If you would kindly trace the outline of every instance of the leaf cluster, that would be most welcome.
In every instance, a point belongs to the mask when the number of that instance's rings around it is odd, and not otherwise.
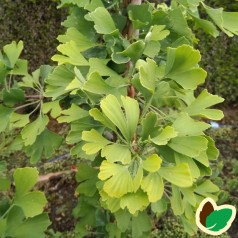
[[[36,168],[26,167],[22,169],[16,169],[13,175],[14,182],[15,186],[15,192],[14,196],[11,200],[6,198],[0,201],[0,236],[4,238],[5,237],[23,238],[24,237],[29,238],[33,236],[33,235],[38,238],[42,238],[45,237],[44,232],[50,224],[50,222],[47,213],[42,212],[47,201],[43,192],[37,191],[31,191],[38,179],[38,172]],[[8,179],[8,183],[3,186],[2,182],[0,189],[1,192],[10,188],[10,182]],[[1,168],[0,172],[4,171],[4,166],[1,162]]]

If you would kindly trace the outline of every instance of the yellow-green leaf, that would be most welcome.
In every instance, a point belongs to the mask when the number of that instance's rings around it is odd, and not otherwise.
[[[168,48],[167,61],[165,73],[165,77],[168,78],[172,79],[182,86],[185,89],[192,89],[192,90],[196,89],[198,85],[203,83],[205,81],[206,75],[206,71],[205,71],[197,66],[201,58],[201,56],[198,50],[194,50],[191,46],[185,45],[183,45],[177,48]]]
[[[224,101],[224,99],[216,95],[214,95],[210,94],[206,89],[202,91],[197,98],[192,101],[192,103],[184,110],[191,116],[199,116],[207,118],[214,120],[218,120],[222,119],[224,115],[223,115],[222,111],[221,111],[217,109],[206,109],[209,107],[215,105]]]
[[[206,151],[207,149],[208,142],[205,137],[201,136],[185,136],[181,137],[177,137],[172,139],[168,144],[168,146],[177,152],[185,155],[191,157],[195,157],[199,156],[202,151]]]
[[[154,144],[159,145],[165,145],[173,138],[177,136],[177,133],[174,128],[170,126],[166,126],[156,137],[151,138],[151,140]]]
[[[121,99],[122,103],[120,103],[118,99],[113,95],[108,95],[107,97],[102,100],[100,105],[103,112],[107,117],[121,132],[124,137],[128,141],[130,141],[133,137],[134,133],[136,129],[139,118],[139,107],[138,102],[134,99],[127,97],[121,96]],[[124,107],[124,111],[123,112],[122,107]],[[125,110],[125,115],[124,113]]]
[[[14,180],[16,188],[16,196],[19,197],[23,196],[25,194],[34,186],[37,181],[38,177],[38,172],[36,168],[24,167],[26,168],[20,168],[16,169],[13,175]]]
[[[36,120],[32,122],[27,125],[22,129],[21,134],[25,146],[30,145],[32,145],[36,140],[37,136],[41,134],[44,130],[46,126],[47,125],[49,120],[47,116],[45,115],[43,116],[39,116]]]
[[[151,202],[155,202],[161,199],[162,196],[164,191],[164,187],[163,180],[161,177],[158,173],[150,173],[145,177],[143,179],[141,185],[141,189],[145,192],[147,193],[149,201]]]
[[[42,213],[47,202],[47,201],[43,192],[37,191],[33,191],[35,192],[31,192],[27,193],[20,197],[18,197],[15,199],[14,200],[14,204],[22,208],[24,213],[26,217],[33,217]]]
[[[97,7],[94,12],[89,13],[89,16],[92,21],[94,21],[94,27],[97,32],[97,33],[102,34],[109,34],[116,30],[116,27],[114,22],[111,16],[106,8],[102,7]]]
[[[184,212],[184,207],[182,199],[181,193],[177,187],[173,185],[172,186],[172,196],[170,200],[171,202],[171,206],[175,215],[182,215]]]
[[[74,104],[72,104],[70,108],[66,110],[61,111],[61,114],[63,114],[63,116],[61,116],[57,119],[59,123],[65,122],[69,123],[73,121],[75,121],[88,116],[89,115],[88,111],[85,110],[81,108]]]
[[[162,160],[157,154],[152,154],[152,155],[146,158],[147,159],[143,161],[143,168],[149,172],[155,172],[159,170],[161,166]]]
[[[102,157],[106,157],[107,161],[110,162],[117,162],[117,161],[122,163],[123,164],[129,164],[131,160],[131,152],[127,145],[117,144],[116,143],[114,144],[108,145],[103,148],[101,153]]]
[[[131,214],[136,214],[136,212],[141,211],[142,211],[149,205],[149,201],[147,195],[142,191],[138,191],[135,193],[129,193],[125,195],[121,198],[120,205],[122,209],[125,209],[127,206],[127,208]]]
[[[83,131],[82,135],[82,139],[87,142],[82,148],[88,155],[94,154],[98,152],[100,150],[105,146],[111,143],[110,141],[106,139],[98,132],[94,129],[93,129],[89,131]]]
[[[180,113],[176,119],[173,124],[174,129],[178,132],[178,136],[191,136],[204,135],[204,131],[209,128],[210,128],[210,124],[204,123],[206,122],[197,121],[193,119],[186,113]]]
[[[81,53],[81,47],[80,47],[73,41],[71,41],[64,44],[59,45],[57,48],[62,54],[62,55],[57,54],[52,57],[53,62],[54,61],[57,61],[59,65],[64,64],[70,64],[78,66],[85,66],[89,65],[88,61],[85,59]]]
[[[134,190],[132,177],[131,176],[128,170],[127,166],[125,166],[113,163],[110,163],[106,161],[103,161],[100,167],[100,171],[98,175],[99,179],[105,181],[103,186],[103,190],[111,197],[119,198],[128,193],[133,191]]]
[[[175,185],[179,187],[188,187],[192,186],[193,182],[193,179],[188,164],[183,163],[172,167],[161,167],[159,171],[158,172],[162,177],[170,182]]]
[[[62,110],[59,104],[59,100],[55,100],[57,101],[54,101],[43,103],[42,108],[43,113],[48,114],[46,113],[50,112],[50,115],[54,118],[58,117],[61,113]]]

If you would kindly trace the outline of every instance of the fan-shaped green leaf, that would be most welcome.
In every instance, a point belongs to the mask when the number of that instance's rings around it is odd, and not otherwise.
[[[152,93],[154,93],[156,81],[158,77],[157,75],[158,73],[158,67],[155,61],[149,58],[147,58],[147,61],[142,61],[141,59],[138,65],[139,71],[139,76],[141,84],[141,85],[147,89]]]
[[[190,116],[199,116],[207,118],[214,120],[218,120],[222,119],[224,115],[223,115],[222,111],[221,111],[217,109],[208,109],[206,108],[222,102],[224,101],[224,99],[216,95],[214,95],[210,94],[205,88],[199,95],[185,110]]]
[[[208,141],[208,148],[206,152],[207,154],[208,159],[211,160],[216,160],[218,158],[219,154],[219,150],[216,148],[214,140],[208,136],[206,136],[206,138]]]
[[[61,113],[62,110],[59,103],[59,100],[55,100],[57,101],[54,101],[43,103],[42,108],[43,113],[48,114],[46,113],[50,112],[50,114],[53,118],[57,118]]]
[[[155,172],[159,170],[161,166],[162,160],[157,154],[152,154],[143,161],[143,168],[149,172]]]
[[[123,209],[125,210],[121,210],[115,213],[115,216],[118,227],[122,232],[124,232],[129,228],[130,224],[131,217],[130,213],[127,210]]]
[[[102,1],[103,0],[94,0],[92,1],[88,1],[88,3],[86,4],[84,4],[84,8],[89,11],[91,11],[89,12],[93,11],[99,7],[104,7],[104,5]]]
[[[161,167],[159,171],[158,172],[162,177],[170,182],[175,185],[179,187],[188,187],[192,186],[193,182],[192,176],[188,164],[183,163],[173,167]]]
[[[110,141],[106,139],[98,132],[94,129],[93,129],[89,131],[83,131],[82,135],[82,139],[87,142],[82,148],[86,153],[87,154],[89,155],[97,153],[97,152],[107,145],[111,143]]]
[[[186,113],[180,113],[176,119],[173,124],[174,129],[178,132],[178,136],[193,136],[204,135],[203,131],[204,131],[210,127],[210,125],[204,122],[194,120]]]
[[[182,154],[174,152],[176,153],[174,153],[176,164],[179,165],[177,164],[187,163],[190,169],[192,177],[194,178],[192,179],[196,179],[199,178],[200,174],[200,171],[197,165],[191,157],[186,156]]]
[[[129,19],[132,21],[133,27],[135,29],[139,29],[149,24],[152,18],[151,10],[149,5],[144,3],[144,4],[139,5],[131,4],[129,5],[127,10],[128,10]]]
[[[38,135],[34,144],[27,147],[26,148],[25,150],[27,155],[32,157],[31,158],[30,160],[32,164],[33,164],[37,163],[43,155],[47,158],[49,158],[61,144],[63,139],[61,136],[48,130],[49,129],[45,129],[39,136]]]
[[[165,145],[173,138],[177,136],[177,132],[175,131],[173,127],[169,126],[165,126],[167,127],[163,128],[161,132],[157,136],[150,139],[154,144],[159,145]]]
[[[89,112],[90,116],[91,116],[95,119],[94,120],[98,121],[108,128],[114,131],[116,131],[116,127],[115,126],[103,113],[98,110],[99,109],[93,108],[95,109],[91,109]]]
[[[95,36],[96,32],[93,26],[94,26],[93,22],[88,21],[85,19],[85,15],[88,14],[88,11],[86,11],[82,8],[73,8],[70,15],[67,18],[63,23],[62,21],[62,25],[68,28],[73,27],[75,28],[86,37],[90,39],[90,40],[95,39]],[[77,1],[78,3],[78,0]]]
[[[202,164],[207,167],[209,167],[209,162],[208,157],[206,151],[201,151],[201,153],[197,156],[193,158]]]
[[[203,5],[207,13],[218,27],[225,33],[229,36],[231,37],[235,35],[238,35],[238,27],[236,23],[237,21],[238,16],[238,12],[224,12],[222,8],[215,9],[207,6],[204,3]]]
[[[131,58],[132,61],[135,62],[140,58],[144,50],[145,44],[142,40],[139,40],[135,42],[130,45],[123,51],[118,53],[119,55],[126,56],[130,58]]]
[[[172,139],[168,144],[168,146],[177,152],[185,155],[191,157],[195,157],[199,156],[202,151],[206,151],[208,142],[205,137],[201,136],[185,136],[183,137],[177,137]]]
[[[24,195],[34,186],[37,181],[38,177],[38,172],[36,168],[32,168],[26,167],[19,169],[21,168],[16,169],[13,175],[14,180],[16,188],[16,197],[20,197]]]
[[[134,188],[133,187],[133,181],[131,176],[128,170],[127,166],[125,166],[117,164],[106,162],[108,161],[103,161],[100,167],[100,171],[98,175],[99,179],[105,181],[103,186],[103,190],[111,197],[119,198],[126,194],[130,192],[133,192]]]
[[[21,103],[25,102],[25,98],[24,91],[22,89],[18,88],[13,88],[9,90],[3,90],[3,100],[5,105],[9,106],[13,106],[17,103]]]
[[[168,30],[164,30],[166,26],[164,25],[154,25],[150,28],[152,29],[147,34],[145,38],[146,41],[160,41],[166,38],[170,33]]]
[[[23,42],[21,41],[20,40],[17,44],[14,40],[11,44],[8,44],[3,47],[3,50],[7,57],[8,61],[9,62],[6,62],[8,67],[13,68],[14,68],[14,66],[18,59],[23,49]]]
[[[145,48],[143,52],[143,54],[153,59],[160,51],[161,47],[161,44],[157,41],[150,41],[146,43]]]
[[[57,119],[59,123],[65,122],[69,123],[73,121],[75,121],[88,116],[89,115],[88,111],[87,111],[83,109],[82,109],[74,104],[72,104],[70,108],[66,110],[61,111],[61,115],[62,114],[65,116],[61,116],[58,118]]]
[[[197,66],[198,62],[201,60],[201,56],[198,50],[194,50],[191,46],[185,45],[184,45],[177,48],[169,48],[168,51],[166,68],[165,73],[166,77],[169,77],[169,75],[174,75],[180,73],[182,73]]]
[[[194,14],[193,15],[190,11],[189,13],[192,17],[194,21],[196,24],[196,26],[201,28],[207,33],[213,36],[213,37],[217,37],[219,34],[219,32],[213,23],[207,20],[202,19],[198,17]]]
[[[90,66],[89,73],[90,74],[94,72],[98,72],[100,75],[101,76],[108,76],[113,77],[113,79],[114,83],[118,81],[120,82],[120,87],[122,82],[125,82],[123,78],[124,77],[122,77],[109,67],[107,66],[108,60],[97,58],[90,58],[89,61]]]
[[[131,152],[127,145],[118,144],[114,143],[115,144],[108,145],[104,147],[103,148],[101,154],[102,157],[106,157],[107,161],[112,163],[117,161],[122,163],[123,164],[129,164],[131,161]]]
[[[148,198],[150,202],[155,202],[161,199],[162,196],[164,191],[164,187],[163,180],[159,174],[157,173],[150,173],[145,177],[143,179],[141,185],[141,189],[145,192],[147,193]]]
[[[109,94],[114,88],[107,84],[97,72],[93,72],[95,73],[90,74],[87,81],[85,83],[83,87],[83,90],[93,93],[98,94]]]
[[[81,51],[84,51],[97,45],[89,39],[89,38],[84,35],[79,31],[75,28],[71,27],[69,29],[68,27],[66,34],[64,35],[59,35],[57,39],[62,43],[66,43],[71,41],[72,39],[75,42]]]
[[[92,21],[94,21],[94,28],[96,29],[97,33],[102,34],[110,34],[116,30],[116,27],[114,22],[111,16],[107,10],[106,8],[102,7],[97,7],[94,12],[89,13],[89,16]]]
[[[74,41],[71,41],[60,45],[57,47],[58,51],[62,53],[64,55],[55,54],[52,58],[53,61],[57,61],[59,65],[66,64],[70,64],[78,66],[85,66],[89,65],[88,61],[85,59],[81,53],[82,51],[81,47],[77,45]]]
[[[195,192],[205,197],[209,197],[213,198],[214,196],[210,195],[213,193],[217,193],[219,190],[219,188],[213,183],[209,180],[207,180],[205,181],[196,187]]]
[[[79,89],[82,89],[82,84],[76,76],[67,86],[65,89],[65,91],[70,91],[70,93],[71,95],[76,94]]]
[[[172,185],[172,196],[170,200],[171,202],[171,206],[173,211],[175,215],[182,215],[184,212],[184,207],[181,194],[179,190],[176,186]]]
[[[47,116],[45,115],[43,116],[39,116],[36,120],[32,122],[27,125],[22,129],[21,134],[25,146],[32,145],[36,140],[37,136],[41,134],[44,130],[46,126],[47,125],[49,120]]]
[[[19,196],[14,199],[14,204],[22,208],[23,211],[25,216],[28,217],[33,217],[42,213],[47,201],[43,192],[37,191],[33,191],[35,192],[31,192],[24,194],[25,195],[19,197]]]
[[[149,234],[147,233],[151,231],[151,222],[149,216],[144,212],[140,212],[137,216],[133,216],[132,219],[132,238],[144,237],[148,237]],[[145,235],[145,236],[142,235],[146,234]]]
[[[79,184],[76,190],[79,194],[83,194],[89,197],[91,197],[95,194],[97,190],[96,185],[97,180],[98,182],[97,174],[98,176],[98,171],[95,169],[86,164],[81,163],[80,165],[79,163],[78,170],[76,175],[76,179]]]
[[[166,24],[169,24],[170,27],[169,30],[176,33],[181,37],[176,40],[176,41],[172,43],[173,47],[177,47],[181,45],[181,41],[183,45],[184,44],[191,45],[193,34],[190,27],[189,27],[187,22],[185,18],[184,17],[182,8],[179,7],[175,8],[171,11],[168,14],[169,22]],[[158,23],[161,24],[161,21]]]
[[[118,127],[122,134],[127,138],[129,137],[127,129],[126,120],[122,110],[121,109],[121,105],[118,100],[114,95],[109,95],[101,101],[100,106],[103,112],[108,118],[114,124]]]
[[[25,221],[17,226],[16,229],[12,230],[11,233],[12,237],[19,238],[32,238],[33,233],[34,234],[34,238],[44,238],[45,236],[45,231],[50,224],[50,221],[48,215],[45,213],[44,213],[34,217],[26,219]]]
[[[125,195],[121,198],[120,205],[122,209],[123,209],[127,208],[131,214],[136,214],[136,212],[141,211],[142,211],[149,205],[149,201],[147,196],[144,192],[139,190],[135,193],[129,193]]]
[[[167,211],[168,207],[167,205],[167,201],[163,198],[154,203],[151,203],[151,209],[154,213],[158,214],[158,215],[163,213]]]
[[[11,114],[10,121],[13,127],[16,128],[24,127],[26,125],[30,122],[29,116],[31,115],[29,114],[19,114],[14,112],[14,113]]]
[[[108,118],[114,124],[118,127],[124,137],[129,141],[133,138],[134,133],[136,129],[139,117],[139,106],[137,101],[131,98],[121,96],[122,104],[119,102],[117,98],[113,95],[108,95],[107,97],[102,100],[100,105],[103,112]],[[121,108],[123,106],[125,110],[125,115],[123,112]]]
[[[73,67],[68,65],[59,65],[61,66],[57,66],[51,74],[50,74],[46,80],[47,86],[46,85],[45,96],[48,97],[52,97],[53,100],[62,95],[65,94],[71,90],[66,90],[67,86],[72,82],[75,77],[74,70],[73,72]]]
[[[194,187],[191,187],[187,188],[180,188],[180,192],[181,191],[183,195],[185,200],[193,206],[195,206],[197,202],[196,199],[194,192]]]
[[[120,206],[120,198],[114,198],[110,197],[107,193],[102,190],[99,191],[100,194],[102,203],[105,203],[106,204],[106,208],[110,210],[110,211],[114,213],[115,212],[119,211],[121,209]]]
[[[201,58],[201,56],[198,50],[195,50],[191,47],[187,45],[183,45],[177,48],[168,48],[167,61],[165,73],[165,78],[169,78],[174,80],[184,88],[187,89],[192,89],[192,90],[196,89],[198,85],[203,83],[205,80],[206,76],[206,72],[202,69],[197,66]]]

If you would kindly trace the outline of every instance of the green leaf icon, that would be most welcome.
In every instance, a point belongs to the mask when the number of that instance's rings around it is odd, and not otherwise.
[[[236,217],[236,209],[234,206],[230,205],[227,204],[218,206],[215,201],[211,198],[207,196],[200,204],[196,212],[196,223],[199,228],[199,229],[208,234],[211,235],[217,236],[222,234],[228,230],[231,226]]]
[[[206,219],[206,228],[210,230],[215,232],[220,230],[226,227],[229,220],[231,219],[232,215],[232,209],[226,208],[222,208],[224,209],[216,210],[214,211],[209,214]]]

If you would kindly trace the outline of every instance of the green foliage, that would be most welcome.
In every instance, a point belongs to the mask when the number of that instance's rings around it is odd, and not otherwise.
[[[238,88],[238,75],[236,70],[237,64],[236,57],[238,53],[237,51],[238,47],[238,40],[236,36],[232,38],[227,36],[228,35],[222,34],[216,38],[206,35],[202,31],[198,30],[196,34],[199,39],[198,47],[202,54],[202,59],[201,65],[208,71],[208,75],[205,86],[212,93],[220,95],[226,99],[225,104],[229,105],[233,104],[237,102]],[[238,1],[216,0],[218,1],[208,0],[207,4],[216,8],[223,7],[227,11],[233,12],[237,11],[238,5]]]
[[[14,196],[11,200],[6,197],[0,201],[0,233],[1,237],[15,237],[22,238],[24,237],[31,238],[33,233],[35,237],[40,238],[45,237],[44,232],[50,224],[50,222],[47,214],[42,212],[47,201],[43,192],[37,191],[31,191],[31,190],[37,181],[38,177],[38,171],[34,168],[26,168],[20,169],[16,169],[13,175],[16,191]],[[1,192],[6,189],[1,186]]]
[[[214,183],[205,177],[211,175],[210,162],[217,159],[218,153],[213,140],[204,133],[211,126],[200,119],[220,120],[223,116],[222,111],[210,107],[223,102],[223,98],[210,94],[205,88],[197,97],[195,91],[205,80],[207,74],[199,65],[201,58],[199,51],[192,48],[195,38],[186,20],[194,18],[206,32],[216,36],[216,26],[230,36],[237,34],[237,29],[229,19],[237,18],[236,14],[208,8],[202,1],[173,1],[172,7],[147,3],[125,5],[124,1],[106,3],[100,0],[78,2],[67,0],[60,5],[70,7],[70,15],[62,24],[68,28],[65,34],[58,37],[60,43],[52,60],[58,63],[57,67],[42,66],[31,74],[27,73],[25,61],[18,59],[23,49],[23,42],[13,42],[5,46],[0,56],[0,68],[2,87],[0,111],[2,118],[0,131],[10,131],[19,130],[19,134],[10,146],[22,150],[31,157],[31,163],[37,163],[43,155],[49,158],[64,140],[48,128],[53,117],[59,123],[66,123],[70,125],[70,131],[66,133],[66,142],[72,146],[71,153],[82,159],[76,177],[79,184],[76,191],[79,195],[78,204],[74,211],[74,215],[79,221],[75,229],[76,237],[82,237],[95,233],[97,237],[148,237],[157,218],[169,209],[179,218],[186,232],[190,235],[196,234],[195,210],[204,197],[211,197],[216,201],[219,189]],[[38,191],[28,192],[36,182],[37,176],[35,169],[26,168],[15,171],[16,196],[13,200],[14,206],[9,208],[2,217],[7,220],[0,225],[7,236],[27,237],[22,228],[29,226],[32,230],[37,222],[44,224],[39,229],[45,229],[47,222],[40,216],[45,202],[44,195]],[[11,229],[10,234],[7,227],[15,214],[22,225]],[[200,7],[213,19],[213,24],[200,18]],[[223,21],[218,21],[216,17],[218,12]],[[39,238],[42,230],[38,230]],[[31,177],[29,181],[27,174]],[[27,219],[23,221],[25,215]]]

